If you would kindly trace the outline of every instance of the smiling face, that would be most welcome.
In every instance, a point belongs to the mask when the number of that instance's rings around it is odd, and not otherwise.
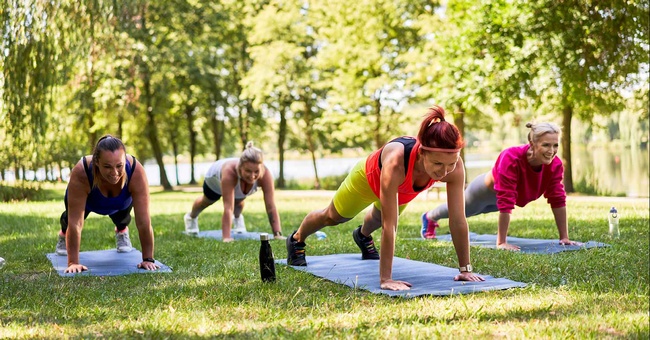
[[[103,180],[111,184],[116,184],[121,182],[125,173],[125,149],[119,149],[114,151],[110,151],[106,150],[99,153],[99,157],[96,165]]]
[[[262,173],[263,164],[252,162],[243,162],[239,169],[241,178],[246,182],[252,184],[259,179]]]
[[[432,179],[438,181],[445,177],[448,174],[454,171],[460,157],[460,153],[458,152],[451,153],[445,152],[423,151],[422,155],[424,170]]]
[[[531,165],[547,165],[551,163],[557,154],[559,146],[559,134],[555,133],[546,133],[540,137],[536,142],[532,143],[530,148],[532,152],[532,156],[529,161]]]

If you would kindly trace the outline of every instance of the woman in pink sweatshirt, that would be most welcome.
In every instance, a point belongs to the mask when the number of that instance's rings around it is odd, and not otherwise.
[[[531,129],[528,135],[528,144],[508,148],[502,151],[498,157],[492,170],[475,178],[468,186],[465,191],[465,209],[467,217],[480,214],[499,211],[499,216],[497,240],[497,247],[501,249],[519,250],[518,246],[508,244],[506,238],[510,222],[510,215],[515,205],[522,207],[544,195],[551,207],[559,233],[560,244],[574,245],[579,243],[569,240],[566,207],[566,194],[563,183],[563,165],[560,159],[556,157],[558,149],[560,130],[556,124],[550,123],[541,123],[533,124],[529,123],[525,126]],[[444,204],[423,214],[421,236],[426,239],[435,238],[435,230],[438,226],[437,220],[448,217],[448,206]]]

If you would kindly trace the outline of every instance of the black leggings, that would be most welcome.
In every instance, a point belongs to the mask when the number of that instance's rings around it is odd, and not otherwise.
[[[118,231],[122,231],[127,228],[131,221],[131,217],[130,213],[132,209],[132,203],[125,209],[117,212],[109,215],[109,216],[115,225]],[[67,200],[64,200],[66,209],[62,214],[60,218],[61,230],[64,235],[67,231],[68,225],[68,205]],[[84,220],[87,218],[91,211],[87,210],[84,213]]]

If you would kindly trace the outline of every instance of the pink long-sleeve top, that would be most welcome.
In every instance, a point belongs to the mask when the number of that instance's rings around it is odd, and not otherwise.
[[[530,166],[526,154],[531,145],[527,144],[508,148],[502,151],[496,161],[492,171],[494,179],[494,189],[496,193],[498,210],[503,213],[511,213],[515,205],[522,207],[544,195],[552,208],[566,207],[566,194],[563,183],[563,165],[559,157],[555,157],[549,165],[542,165],[541,170],[536,171]]]

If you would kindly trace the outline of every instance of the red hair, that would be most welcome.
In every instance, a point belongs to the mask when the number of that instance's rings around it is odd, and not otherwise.
[[[450,123],[446,122],[444,118],[445,112],[443,108],[439,106],[433,106],[427,110],[426,118],[422,121],[417,138],[422,146],[431,148],[452,149],[460,149],[463,145],[462,137],[457,127]]]

